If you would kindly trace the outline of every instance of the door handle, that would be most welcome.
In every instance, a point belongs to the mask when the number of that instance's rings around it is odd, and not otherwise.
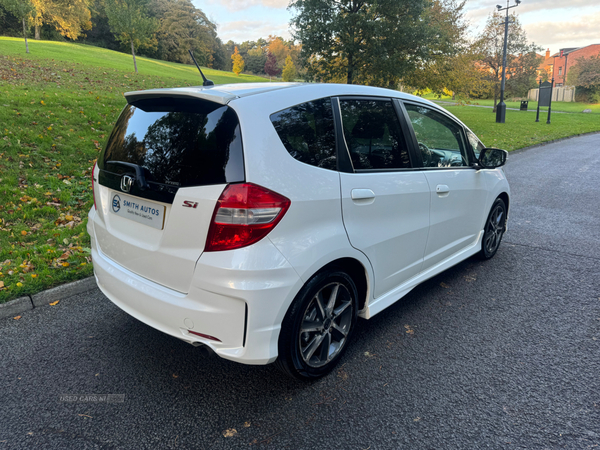
[[[370,189],[353,189],[351,192],[351,196],[352,200],[367,200],[374,199],[375,197],[375,193]]]
[[[439,194],[448,194],[449,192],[449,187],[446,185],[437,185],[436,189],[436,193]]]

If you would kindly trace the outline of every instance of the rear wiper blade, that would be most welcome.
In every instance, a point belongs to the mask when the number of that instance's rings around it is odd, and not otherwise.
[[[132,169],[135,173],[135,181],[141,190],[145,190],[149,188],[149,186],[145,178],[144,173],[144,168],[136,164],[120,161],[107,161],[106,164],[112,164],[126,167]]]

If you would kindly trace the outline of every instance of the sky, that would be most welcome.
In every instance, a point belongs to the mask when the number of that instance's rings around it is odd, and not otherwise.
[[[530,41],[556,54],[561,48],[579,47],[591,44],[600,44],[600,0],[523,0],[519,6],[509,11],[517,13]],[[291,36],[288,24],[294,12],[286,10],[290,0],[192,0],[195,6],[203,10],[212,21],[218,25],[218,34],[224,43],[230,40],[240,43],[247,40],[255,40],[273,35],[282,36],[288,40]],[[467,0],[465,7],[466,17],[470,24],[470,30],[473,35],[480,33],[484,26],[486,18],[495,8],[498,3],[506,7],[506,0]],[[511,5],[515,4],[514,0],[510,0]]]

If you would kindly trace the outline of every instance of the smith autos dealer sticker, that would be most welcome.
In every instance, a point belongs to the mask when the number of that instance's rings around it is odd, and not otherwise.
[[[163,229],[165,214],[165,206],[125,195],[120,193],[115,193],[112,198],[111,203],[111,211],[117,215],[157,229]]]

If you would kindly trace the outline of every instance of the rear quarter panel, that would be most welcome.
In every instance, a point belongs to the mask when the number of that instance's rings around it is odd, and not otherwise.
[[[372,269],[367,258],[350,245],[342,220],[340,181],[339,172],[308,165],[296,160],[286,150],[270,120],[270,114],[304,102],[334,95],[327,90],[317,89],[308,95],[301,89],[290,89],[262,95],[259,104],[251,97],[239,99],[229,105],[236,110],[240,119],[244,149],[246,180],[275,191],[291,199],[291,205],[285,216],[268,237],[296,271],[303,283],[307,281],[324,266],[337,259],[348,257],[356,259],[366,268],[368,280],[372,278]],[[290,300],[284,306],[283,314],[289,306]]]

